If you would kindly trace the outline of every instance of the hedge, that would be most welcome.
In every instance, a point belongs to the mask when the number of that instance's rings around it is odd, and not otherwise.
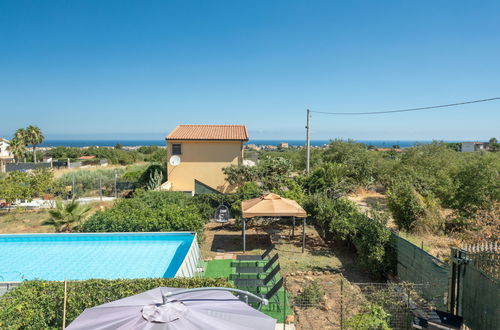
[[[24,281],[20,286],[2,296],[0,300],[0,329],[58,329],[62,328],[63,316],[64,282],[42,281]],[[71,322],[87,308],[99,305],[143,292],[158,287],[175,287],[184,288],[207,287],[228,287],[232,286],[224,279],[196,278],[156,278],[152,279],[129,279],[72,281],[67,283],[67,307],[66,326]]]
[[[107,210],[97,212],[81,225],[80,232],[135,232],[178,231],[194,231],[201,234],[205,223],[205,219],[201,213],[193,198],[182,193],[178,192],[167,192],[148,191],[135,193],[135,198],[119,200],[115,203],[113,207]]]

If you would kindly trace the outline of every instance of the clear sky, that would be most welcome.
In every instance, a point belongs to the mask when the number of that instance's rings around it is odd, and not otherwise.
[[[0,136],[9,138],[15,129],[32,124],[40,126],[48,138],[161,138],[177,124],[246,124],[253,138],[299,139],[305,136],[305,109],[324,111],[375,111],[424,106],[500,96],[500,1],[441,0],[395,1],[312,1],[275,0],[249,1],[226,0],[174,1],[79,0],[47,1],[0,0]],[[447,110],[363,117],[338,117],[314,114],[311,122],[313,139],[337,138],[374,139],[454,139],[481,140],[500,135],[500,101]]]

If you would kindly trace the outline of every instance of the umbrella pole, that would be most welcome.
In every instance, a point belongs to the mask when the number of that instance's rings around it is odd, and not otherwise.
[[[294,237],[294,231],[296,223],[295,221],[295,217],[293,217],[293,222],[292,233],[292,237]]]
[[[304,253],[305,245],[305,232],[306,222],[306,218],[304,218],[303,221],[303,225],[302,242],[302,253]]]
[[[246,219],[244,218],[242,218],[243,232],[243,253],[246,253]]]

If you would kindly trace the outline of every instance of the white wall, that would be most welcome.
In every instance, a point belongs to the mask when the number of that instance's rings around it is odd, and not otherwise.
[[[5,157],[5,158],[9,157],[13,157],[13,156],[7,149],[9,145],[9,143],[4,140],[0,140],[0,157]]]
[[[474,152],[475,150],[475,143],[471,142],[463,142],[461,145],[461,151],[464,152]]]

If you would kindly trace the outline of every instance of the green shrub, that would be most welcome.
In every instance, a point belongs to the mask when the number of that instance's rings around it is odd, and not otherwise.
[[[213,219],[216,209],[222,204],[226,205],[230,210],[232,218],[241,214],[241,208],[240,206],[241,202],[237,194],[223,194],[211,193],[209,194],[198,194],[193,197],[194,202],[198,208],[201,215],[206,219]]]
[[[324,290],[321,286],[318,281],[315,280],[307,284],[296,298],[297,303],[301,306],[306,307],[316,307],[320,303],[323,298],[325,294]]]
[[[64,288],[64,282],[34,281],[26,281],[12,291],[5,294],[0,301],[0,329],[58,329],[62,327]],[[175,278],[171,279],[159,278],[152,279],[91,280],[81,281],[69,281],[67,288],[67,325],[75,319],[86,308],[92,307],[140,293],[160,286],[165,287],[193,288],[198,287],[225,287],[232,286],[224,279],[192,278]]]
[[[404,230],[412,230],[418,220],[425,215],[425,205],[422,196],[418,194],[410,183],[406,182],[402,182],[395,185],[388,191],[388,206],[398,227]]]
[[[453,176],[457,183],[457,190],[454,197],[453,208],[457,210],[460,216],[467,217],[471,217],[480,210],[489,210],[493,208],[494,204],[500,200],[500,157],[496,154],[479,154],[461,167],[461,169]]]
[[[200,233],[201,235],[205,221],[192,197],[180,192],[149,191],[136,193],[135,198],[119,200],[110,209],[97,212],[88,219],[81,227],[81,232],[145,232],[168,231],[192,231]]]
[[[148,168],[148,165],[144,164],[139,164],[141,165],[131,165],[126,168],[125,172],[121,175],[121,179],[134,182],[138,182],[146,169]]]
[[[357,251],[361,263],[365,265],[370,272],[378,276],[388,273],[392,270],[393,262],[390,238],[390,231],[386,228],[387,216],[379,212],[374,211],[369,215],[362,214],[354,203],[344,198],[331,199],[321,194],[317,194],[309,197],[305,204],[305,208],[314,220],[315,225],[321,229],[324,237],[347,241],[354,245]]]
[[[324,163],[313,171],[310,176],[306,177],[304,181],[305,189],[310,193],[321,193],[326,194],[331,197],[338,197],[343,196],[354,189],[356,183],[354,178],[350,177],[348,165],[335,163]]]
[[[147,167],[147,168],[142,174],[138,180],[139,186],[145,188],[152,185],[156,185],[158,183],[153,181],[155,181],[155,176],[159,176],[159,180],[163,183],[167,180],[167,176],[166,169],[163,165],[157,164],[152,164]]]
[[[388,206],[399,229],[408,231],[424,233],[439,233],[444,229],[445,219],[441,213],[441,206],[438,199],[431,194],[424,196],[420,195],[407,181],[394,185],[388,192]]]
[[[294,179],[289,179],[287,183],[285,188],[274,191],[276,193],[285,198],[291,199],[296,201],[298,204],[302,205],[306,202],[307,196],[301,183],[299,183],[300,179],[301,178],[292,178]]]
[[[355,219],[361,215],[356,205],[352,202],[344,198],[329,198],[322,194],[316,194],[310,196],[305,203],[305,208],[315,221],[315,223],[322,231],[325,237],[327,233],[337,239],[346,240],[353,236],[356,231],[356,223]]]
[[[382,306],[374,304],[369,304],[364,307],[360,313],[358,313],[347,320],[345,325],[345,329],[360,330],[389,330],[391,329],[389,324],[390,320],[390,315],[384,310]]]
[[[323,154],[323,160],[326,162],[331,162],[344,165],[347,167],[348,177],[352,178],[357,185],[362,186],[366,186],[372,183],[375,173],[375,163],[372,158],[373,154],[368,151],[366,145],[349,140],[348,141],[337,140],[330,142],[330,144]]]
[[[393,264],[391,238],[391,233],[386,227],[384,222],[379,221],[376,216],[369,217],[369,216],[361,214],[354,219],[356,228],[355,234],[350,238],[355,247],[359,258],[362,264],[374,274],[379,275],[387,274],[393,270]]]

